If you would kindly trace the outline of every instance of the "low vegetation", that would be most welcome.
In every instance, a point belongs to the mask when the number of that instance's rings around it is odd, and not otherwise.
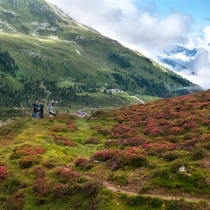
[[[0,127],[0,208],[5,210],[12,209],[16,210],[29,209],[115,209],[163,209],[167,210],[174,209],[184,210],[189,209],[209,209],[210,181],[209,170],[210,128],[210,91],[199,93],[172,99],[163,99],[155,102],[150,102],[143,105],[134,105],[106,112],[101,111],[95,112],[92,116],[83,119],[62,113],[53,118],[46,116],[43,120],[29,117],[25,117],[12,123],[8,126]]]

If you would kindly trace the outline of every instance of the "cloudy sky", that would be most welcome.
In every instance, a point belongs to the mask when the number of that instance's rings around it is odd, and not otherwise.
[[[161,57],[170,59],[187,68],[177,70],[177,68],[172,69],[205,89],[210,89],[210,4],[210,0],[113,0],[46,0],[56,5],[71,17],[81,23],[91,27],[97,30],[104,35],[117,40],[124,45],[133,49],[137,50],[143,54],[159,62]],[[197,54],[188,56],[186,51],[170,53],[169,57],[164,52],[178,45],[184,47],[190,50],[197,49]]]

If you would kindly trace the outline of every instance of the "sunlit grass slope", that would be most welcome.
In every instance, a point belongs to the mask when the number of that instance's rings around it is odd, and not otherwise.
[[[159,97],[168,97],[186,94],[190,92],[201,90],[201,88],[190,82],[182,78],[173,72],[161,66],[152,60],[146,57],[141,54],[123,46],[118,42],[102,35],[96,31],[73,20],[56,7],[43,0],[35,1],[31,0],[7,1],[0,0],[0,51],[8,52],[15,61],[20,70],[15,72],[15,76],[23,78],[24,77],[38,79],[43,79],[54,80],[67,86],[78,85],[90,85],[95,88],[107,87],[107,89],[118,88],[131,94],[141,94]],[[195,86],[195,89],[182,89],[187,86]],[[177,88],[181,88],[181,91],[177,91]]]

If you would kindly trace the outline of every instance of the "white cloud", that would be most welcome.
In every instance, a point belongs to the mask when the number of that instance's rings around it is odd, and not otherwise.
[[[186,38],[184,34],[190,33],[190,25],[193,21],[191,17],[185,14],[175,12],[166,17],[162,17],[156,13],[158,12],[154,3],[149,5],[145,10],[135,7],[135,0],[115,0],[117,1],[109,0],[70,0],[48,0],[48,1],[57,5],[65,11],[70,16],[81,23],[85,24],[92,27],[105,35],[118,40],[122,43],[129,43],[130,45],[137,46],[140,48],[150,48],[148,47],[158,48],[161,46],[179,42],[180,43],[186,42]]]
[[[138,8],[135,4],[136,0],[75,0],[46,0],[54,4],[55,4],[71,17],[81,23],[91,27],[97,30],[101,33],[113,39],[117,40],[126,46],[136,50],[149,57],[157,60],[157,57],[165,47],[173,45],[183,45],[191,49],[196,48],[200,48],[198,54],[193,58],[188,58],[182,54],[177,55],[173,58],[175,62],[180,62],[181,65],[186,66],[188,70],[184,69],[180,74],[190,80],[200,85],[204,88],[210,88],[208,80],[210,77],[209,69],[210,65],[209,56],[210,30],[210,26],[204,28],[201,35],[194,40],[189,38],[188,35],[191,31],[191,26],[193,22],[193,18],[186,14],[175,11],[172,12],[167,16],[162,17],[156,7],[155,3],[151,3],[146,9]],[[194,75],[190,74],[194,71]]]

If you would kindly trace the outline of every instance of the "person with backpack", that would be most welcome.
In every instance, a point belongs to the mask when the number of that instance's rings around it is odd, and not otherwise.
[[[33,107],[33,115],[32,113],[33,117],[37,117],[38,112],[40,111],[38,109],[39,105],[37,100],[35,103],[32,103]]]
[[[56,114],[53,110],[52,102],[51,104],[50,102],[48,109],[49,107],[49,116],[54,116],[52,117],[56,116]]]
[[[39,106],[38,110],[39,108],[39,114],[40,118],[44,119],[43,118],[43,112],[44,106],[42,102],[40,102]]]

